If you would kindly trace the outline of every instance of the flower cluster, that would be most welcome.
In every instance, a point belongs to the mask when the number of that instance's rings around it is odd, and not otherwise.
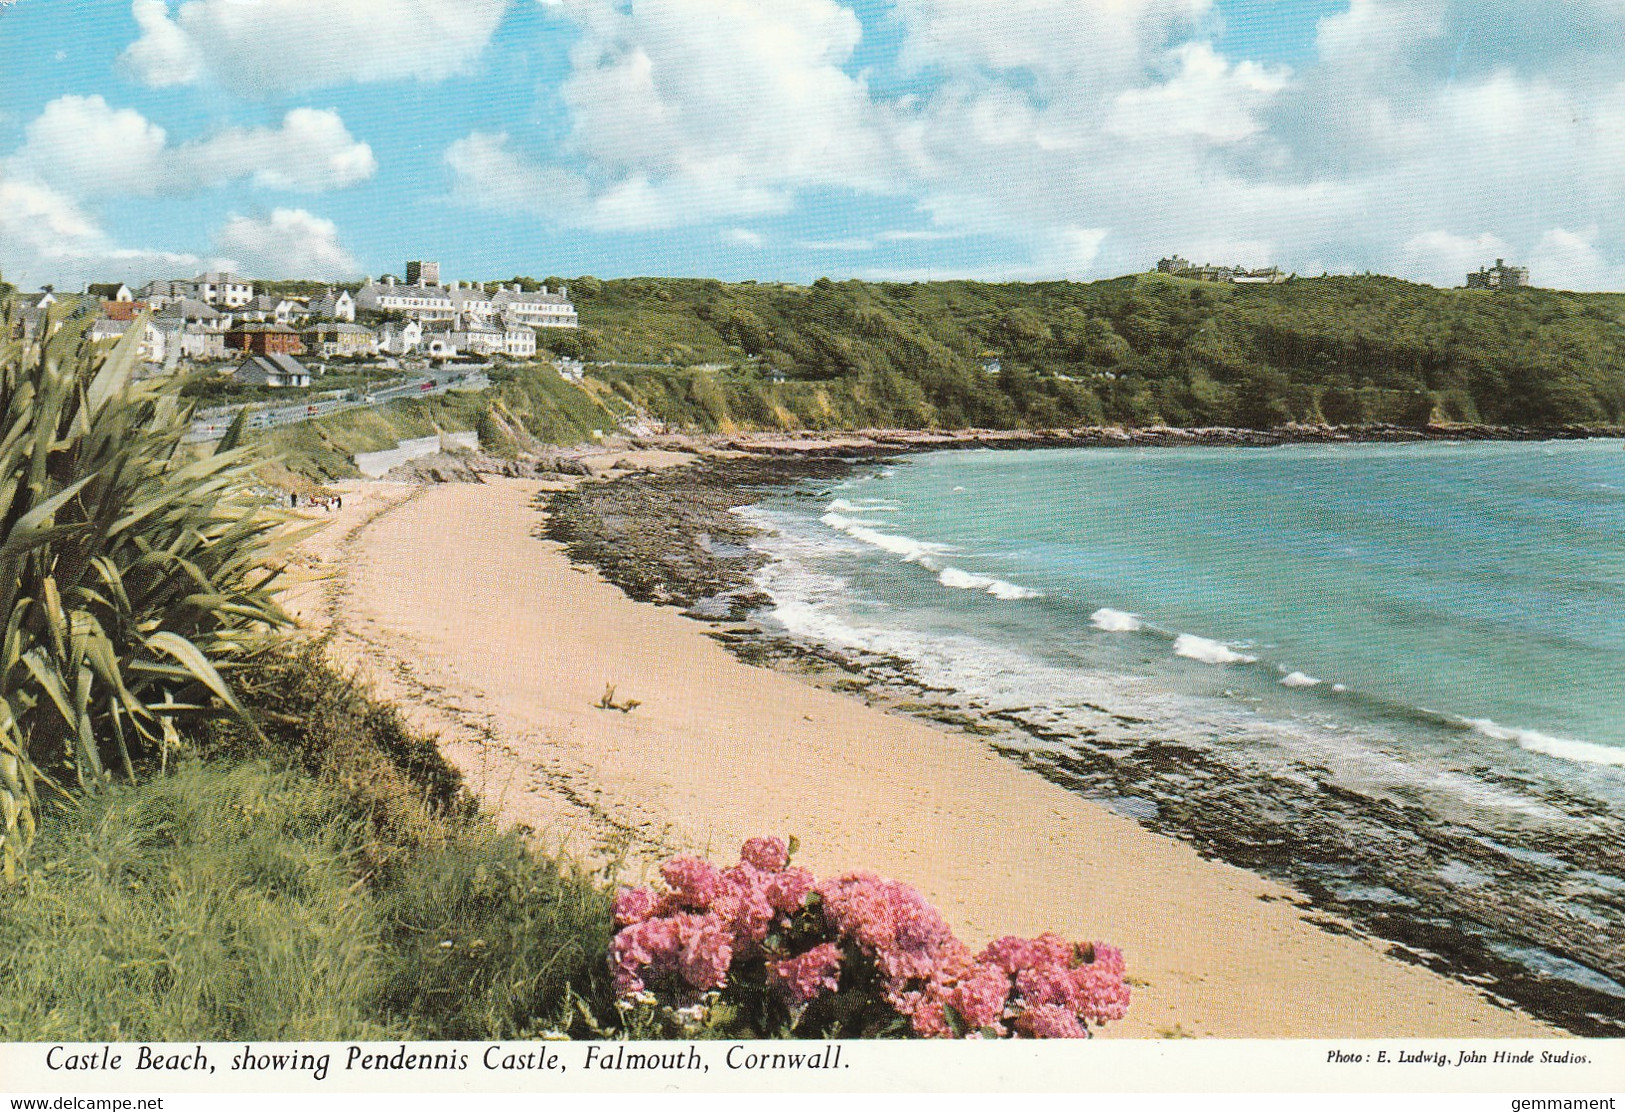
[[[610,958],[617,994],[624,998],[635,996],[654,984],[687,1001],[724,986],[733,961],[758,955],[772,925],[781,925],[802,908],[814,882],[808,871],[788,867],[788,847],[779,839],[759,838],[746,841],[739,864],[721,871],[700,858],[683,856],[670,859],[660,868],[666,891],[658,894],[647,888],[623,888],[615,896],[614,913],[619,930],[612,944]]]
[[[736,865],[720,870],[696,857],[676,857],[662,865],[663,889],[622,888],[615,898],[616,934],[609,957],[618,996],[624,1001],[658,1000],[675,1009],[707,999],[755,1000],[780,1011],[787,1031],[819,1003],[857,995],[840,1014],[851,1015],[872,1004],[921,1037],[1088,1037],[1088,1027],[1123,1018],[1130,1002],[1122,952],[1106,944],[1074,944],[1050,932],[1033,939],[1006,937],[973,954],[916,889],[865,871],[817,882],[809,871],[789,866],[791,847],[775,837],[747,840]]]

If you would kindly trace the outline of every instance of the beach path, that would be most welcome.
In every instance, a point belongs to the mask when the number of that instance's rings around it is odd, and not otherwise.
[[[1282,886],[1213,860],[1026,771],[969,734],[942,729],[738,660],[677,611],[633,602],[594,573],[573,567],[558,545],[538,537],[537,482],[497,481],[424,487],[379,483],[346,486],[345,507],[304,549],[304,587],[293,592],[289,606],[313,627],[333,623],[336,661],[357,669],[417,727],[440,734],[442,747],[503,819],[527,824],[543,843],[591,856],[609,842],[627,846],[633,874],[668,851],[698,851],[728,861],[748,835],[795,834],[803,845],[797,862],[824,873],[867,867],[920,887],[973,946],[1002,934],[1054,930],[1074,939],[1111,941],[1124,949],[1135,988],[1129,1019],[1106,1030],[1112,1036],[1347,1037],[1521,1037],[1558,1033],[1464,986],[1384,953],[1383,943],[1321,929],[1299,895]],[[639,705],[627,713],[597,707],[607,684]]]

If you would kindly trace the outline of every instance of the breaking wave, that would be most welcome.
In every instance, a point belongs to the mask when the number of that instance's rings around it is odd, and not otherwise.
[[[1465,719],[1466,724],[1479,734],[1499,741],[1514,742],[1522,749],[1581,763],[1625,768],[1625,748],[1600,745],[1595,743],[1555,737],[1534,731],[1501,726],[1488,719]]]
[[[942,585],[950,588],[982,591],[999,599],[1016,600],[1042,597],[1040,592],[989,576],[968,572],[953,566],[946,566],[939,571],[938,580]]]
[[[1142,629],[1143,625],[1138,615],[1103,607],[1091,613],[1090,620],[1094,628],[1107,632],[1135,632]]]
[[[1257,657],[1240,653],[1220,642],[1190,634],[1180,634],[1174,641],[1174,653],[1178,656],[1213,665],[1236,664],[1251,664],[1257,662]]]

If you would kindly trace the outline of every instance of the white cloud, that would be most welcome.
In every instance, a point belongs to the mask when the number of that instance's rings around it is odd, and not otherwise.
[[[876,23],[900,35],[900,55],[883,82],[855,64],[864,27],[846,0],[539,0],[549,18],[573,25],[569,75],[537,106],[524,106],[452,143],[443,154],[458,202],[596,231],[627,232],[710,225],[718,243],[743,248],[794,241],[797,232],[768,223],[803,204],[863,194],[911,203],[922,226],[900,235],[852,223],[846,250],[910,239],[973,237],[1004,248],[986,277],[1098,276],[1145,269],[1162,253],[1315,272],[1380,269],[1450,285],[1498,255],[1530,266],[1535,282],[1588,288],[1621,283],[1625,237],[1625,4],[1617,0],[1355,0],[1319,24],[1315,54],[1290,70],[1224,55],[1213,36],[1221,17],[1214,0],[893,0]],[[141,36],[124,59],[149,84],[218,83],[238,92],[272,94],[337,82],[440,78],[472,66],[510,0],[137,0]],[[373,172],[373,156],[332,113],[313,112],[271,128],[235,129],[177,145],[142,115],[86,97],[53,101],[6,172],[76,199],[116,192],[159,193],[232,180],[312,190],[360,180]],[[565,125],[532,132],[525,119],[562,110]]]
[[[377,163],[369,146],[353,138],[336,112],[299,107],[287,113],[278,128],[229,128],[202,139],[171,146],[164,129],[130,108],[113,109],[101,96],[66,95],[51,101],[25,129],[23,145],[6,159],[11,176],[32,178],[79,197],[181,193],[245,179],[266,187],[315,192],[352,185],[371,177]]]
[[[1493,234],[1483,233],[1472,236],[1457,235],[1443,230],[1435,230],[1414,235],[1400,247],[1399,258],[1406,274],[1431,284],[1446,287],[1463,285],[1467,272],[1475,271],[1497,257],[1504,257],[1512,253],[1508,245]]]
[[[1139,140],[1187,136],[1216,143],[1233,143],[1252,137],[1264,127],[1256,111],[1288,85],[1289,71],[1284,68],[1266,68],[1250,62],[1232,64],[1206,43],[1186,43],[1172,52],[1179,70],[1165,83],[1126,90],[1117,96],[1106,128],[1116,136]]]
[[[577,217],[587,200],[588,184],[574,173],[557,166],[543,166],[512,150],[507,133],[475,132],[449,145],[442,159],[453,173],[454,198],[462,203],[501,212],[514,212],[552,218]]]
[[[494,32],[508,5],[508,0],[186,0],[178,5],[165,0],[133,0],[132,11],[142,35],[120,57],[128,71],[154,88],[212,81],[243,95],[263,96],[347,83],[411,79],[437,80],[468,72]]]
[[[834,0],[626,0],[567,0],[553,7],[580,27],[570,74],[559,91],[573,123],[564,154],[587,164],[583,176],[512,151],[505,136],[476,133],[450,147],[445,158],[457,177],[456,195],[468,201],[498,196],[545,216],[570,216],[601,230],[640,230],[786,212],[800,189],[823,186],[878,191],[893,183],[894,147],[883,139],[884,116],[872,102],[865,84],[844,69],[861,35],[857,16]]]
[[[1594,226],[1579,234],[1555,227],[1544,234],[1526,258],[1533,278],[1541,285],[1559,289],[1588,290],[1625,288],[1625,266],[1617,259],[1611,262],[1593,242],[1598,231]]]
[[[894,16],[905,29],[904,63],[919,69],[942,68],[958,76],[1023,71],[1034,76],[1046,96],[1061,95],[1078,100],[1092,98],[1099,87],[1131,83],[1139,77],[1144,58],[1155,56],[1191,32],[1212,9],[1212,0],[1005,0],[1000,4],[979,0],[895,0]]]
[[[195,266],[200,261],[192,254],[122,247],[73,201],[39,182],[8,179],[0,166],[0,274],[26,288],[49,282],[68,289],[92,280],[142,280],[154,273],[170,273]]]
[[[257,277],[286,278],[341,279],[357,276],[363,271],[356,259],[339,243],[336,224],[302,209],[276,208],[268,218],[259,219],[233,214],[215,235],[215,245],[221,254],[228,257],[232,268]]]

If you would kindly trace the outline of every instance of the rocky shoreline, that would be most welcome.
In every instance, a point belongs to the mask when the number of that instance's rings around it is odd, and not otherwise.
[[[1212,446],[1266,447],[1300,444],[1395,443],[1573,440],[1625,438],[1625,427],[1593,426],[1517,427],[1473,424],[1431,425],[1419,428],[1390,425],[1332,426],[1291,424],[1266,430],[1229,427],[1089,427],[1072,429],[1018,430],[967,429],[949,430],[868,429],[836,434],[807,430],[784,433],[745,433],[684,438],[651,438],[651,442],[677,440],[752,453],[791,454],[837,449],[859,454],[960,448],[1125,447]]]
[[[956,692],[923,684],[905,660],[798,640],[751,616],[770,602],[754,581],[767,556],[749,543],[756,530],[731,510],[806,479],[835,481],[854,469],[900,452],[940,449],[945,443],[864,435],[860,439],[787,441],[737,437],[707,445],[712,454],[685,468],[623,475],[612,482],[590,482],[542,495],[548,537],[563,544],[572,561],[592,566],[634,599],[677,607],[712,626],[711,636],[748,663],[779,668],[882,708],[969,731],[1046,778],[1130,815],[1151,829],[1189,841],[1201,852],[1294,885],[1315,922],[1330,930],[1363,933],[1385,940],[1394,956],[1433,968],[1578,1034],[1604,1036],[1625,1034],[1613,996],[1538,974],[1506,953],[1506,939],[1517,939],[1542,918],[1524,897],[1484,898],[1479,906],[1461,908],[1459,893],[1426,880],[1429,852],[1469,861],[1481,846],[1356,800],[1248,780],[1217,755],[1102,707],[1093,727],[1051,720],[1043,708],[987,708]],[[1618,976],[1617,948],[1588,936],[1582,924],[1562,924],[1559,951]],[[1364,878],[1378,884],[1385,868],[1407,874],[1402,904],[1347,898],[1351,883]],[[955,436],[954,447],[1038,447],[1027,438],[988,440]],[[1590,844],[1566,848],[1625,869],[1619,850]],[[1283,443],[1287,441],[1162,439],[1151,431],[1126,443]],[[1396,856],[1367,877],[1374,847]],[[1175,765],[1185,786],[1170,792],[1166,772]]]

